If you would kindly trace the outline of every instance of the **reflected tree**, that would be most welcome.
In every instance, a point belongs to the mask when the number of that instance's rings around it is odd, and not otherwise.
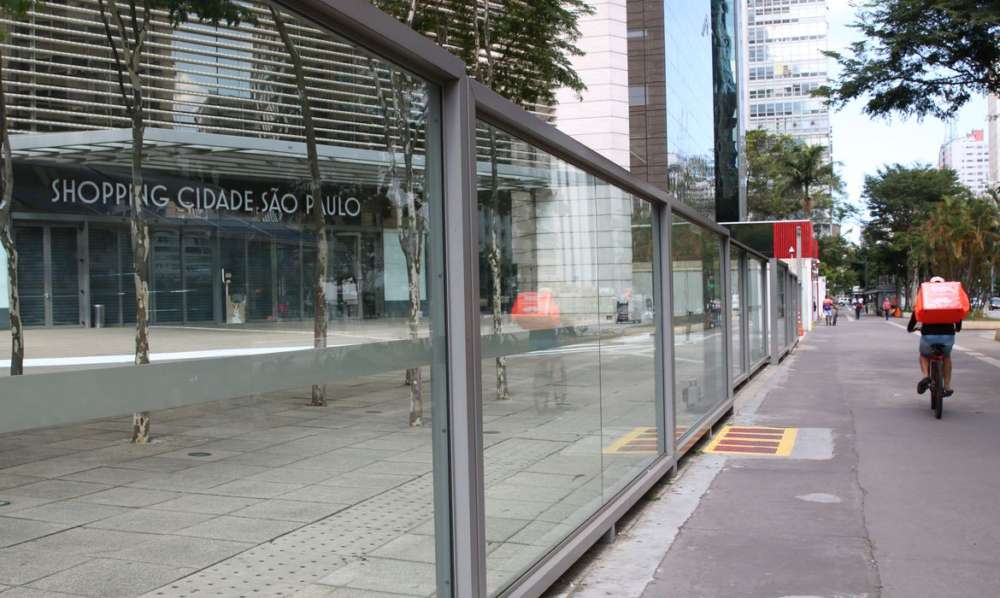
[[[13,173],[13,160],[9,129],[6,94],[4,86],[4,69],[6,57],[3,44],[7,42],[9,28],[0,29],[0,163],[0,224],[0,243],[7,256],[7,268],[9,303],[9,315],[11,335],[11,352],[10,375],[23,375],[23,365],[25,352],[24,345],[23,324],[20,313],[20,299],[18,275],[18,255],[14,239],[12,218],[14,178]],[[0,0],[0,17],[10,21],[20,21],[34,4],[33,0]]]
[[[145,125],[143,80],[143,57],[153,33],[153,11],[160,10],[168,12],[170,28],[175,28],[193,16],[202,22],[217,25],[223,22],[231,26],[256,18],[248,7],[227,0],[128,0],[123,8],[116,0],[98,0],[101,19],[117,76],[119,98],[131,125],[131,180],[129,190],[129,217],[136,303],[135,365],[149,364],[149,269],[150,233],[142,211],[146,198],[142,171]],[[133,413],[132,443],[147,443],[150,438],[150,417],[148,412]]]
[[[287,24],[279,9],[271,3],[269,10],[276,29],[288,54],[292,66],[301,115],[307,155],[307,163],[310,175],[310,193],[313,199],[309,214],[311,227],[316,237],[316,257],[313,274],[314,316],[314,348],[318,350],[326,349],[327,343],[327,326],[325,284],[327,278],[329,256],[327,235],[323,210],[322,182],[318,157],[316,136],[312,114],[311,104],[307,89],[302,55],[288,31]],[[326,385],[314,384],[311,388],[311,406],[323,406],[327,405]]]

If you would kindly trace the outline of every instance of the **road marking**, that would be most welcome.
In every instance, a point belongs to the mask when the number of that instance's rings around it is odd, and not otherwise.
[[[653,427],[636,427],[625,434],[603,449],[603,454],[654,454],[658,453],[657,442],[657,429]],[[687,431],[687,427],[678,427],[675,431],[675,438],[679,439]]]
[[[707,453],[733,455],[775,456],[786,457],[791,455],[797,436],[798,428],[780,428],[753,426],[725,426],[702,451]]]

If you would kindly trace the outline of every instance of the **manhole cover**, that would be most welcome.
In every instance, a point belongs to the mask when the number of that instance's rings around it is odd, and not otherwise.
[[[11,503],[8,501],[4,500],[0,500],[0,507],[5,507],[10,505]]]
[[[212,455],[212,453],[210,452],[191,452],[187,455],[193,457],[207,457]]]

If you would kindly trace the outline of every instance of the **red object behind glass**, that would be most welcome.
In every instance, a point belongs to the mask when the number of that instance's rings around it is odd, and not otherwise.
[[[560,310],[549,289],[542,289],[538,291],[526,291],[520,292],[516,295],[512,309],[512,319],[517,325],[526,330],[538,330],[559,328],[560,324]]]

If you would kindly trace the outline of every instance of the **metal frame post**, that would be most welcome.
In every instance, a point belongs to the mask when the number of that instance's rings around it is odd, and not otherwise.
[[[721,250],[721,262],[720,266],[722,299],[720,306],[722,310],[720,318],[723,328],[724,347],[722,352],[724,357],[723,364],[728,382],[726,386],[727,400],[733,398],[735,378],[732,368],[732,327],[731,316],[732,312],[731,277],[731,246],[728,238],[720,238]]]
[[[479,304],[478,208],[476,198],[475,106],[469,78],[464,77],[444,86],[442,102],[442,132],[444,168],[444,236],[447,369],[449,398],[451,518],[452,596],[475,598],[486,597],[485,512],[482,425],[481,350]]]
[[[653,255],[654,291],[657,318],[656,325],[657,337],[656,402],[658,453],[673,457],[676,451],[674,388],[673,357],[674,353],[673,338],[673,314],[671,240],[672,213],[668,207],[661,205],[654,205],[653,234],[654,251]]]
[[[770,345],[770,363],[776,364],[780,361],[782,347],[779,346],[779,342],[778,335],[774,333],[778,328],[778,305],[779,293],[778,289],[779,281],[779,267],[777,259],[772,258],[768,260],[767,273],[768,271],[768,282],[767,295],[769,296],[768,307],[770,326],[770,333],[769,337]]]

